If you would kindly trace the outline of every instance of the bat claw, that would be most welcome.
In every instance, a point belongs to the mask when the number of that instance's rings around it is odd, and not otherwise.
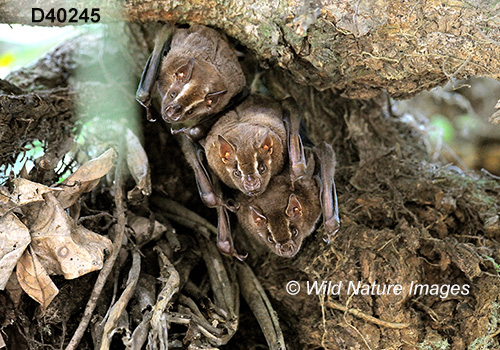
[[[217,242],[217,246],[219,250],[223,255],[230,256],[237,258],[239,261],[243,261],[248,257],[248,253],[243,254],[243,255],[238,253],[234,248],[234,247],[231,241],[227,240],[220,240]]]
[[[291,169],[291,173],[290,175],[292,184],[306,175],[306,166],[305,162],[301,162],[303,163],[297,163],[292,165]]]
[[[247,259],[248,255],[248,253],[246,253],[243,255],[239,254],[236,250],[234,250],[233,255],[235,257],[240,261],[245,261]]]
[[[237,203],[232,199],[228,199],[222,204],[226,209],[232,212],[236,212],[239,209],[240,205],[241,204]]]
[[[332,218],[324,222],[325,234],[326,232],[326,238],[322,238],[326,243],[330,244],[331,240],[335,237],[338,232],[340,228],[340,223],[338,219],[336,218]]]

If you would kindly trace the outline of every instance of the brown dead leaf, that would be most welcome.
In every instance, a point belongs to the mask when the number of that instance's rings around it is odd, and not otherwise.
[[[494,124],[500,124],[500,110],[497,110],[489,119],[489,121]],[[499,104],[500,106],[500,102],[499,100]]]
[[[12,180],[14,187],[12,194],[10,196],[11,201],[20,206],[30,203],[43,201],[43,194],[59,190],[57,189],[52,189],[39,183],[33,182],[23,178],[16,178]]]
[[[131,130],[127,128],[126,136],[127,150],[127,162],[128,168],[136,183],[136,187],[131,192],[138,189],[145,196],[149,196],[151,193],[151,180],[149,164],[147,155],[138,138]]]
[[[16,215],[12,213],[8,213],[0,218],[0,290],[4,289],[19,259],[30,242],[31,240],[29,231],[25,225],[18,219]]]
[[[22,288],[28,295],[39,303],[44,311],[58,293],[59,291],[38,259],[35,255],[31,254],[30,249],[26,249],[24,253],[18,262],[16,271],[18,280]]]
[[[15,308],[17,308],[20,302],[21,298],[24,293],[24,292],[19,282],[15,273],[12,273],[5,287],[5,290],[10,299],[13,303]]]
[[[0,186],[0,216],[2,216],[6,214],[14,209],[18,207],[18,205],[11,200],[11,195],[6,187]]]
[[[10,200],[10,193],[9,193],[7,188],[3,186],[0,186],[0,205],[3,205],[9,202]]]
[[[73,205],[79,198],[82,194],[91,191],[98,183],[103,176],[105,176],[114,165],[114,162],[117,156],[116,152],[110,148],[100,156],[85,163],[62,183],[63,186],[61,191],[56,194],[57,199],[59,200],[64,209]]]
[[[137,243],[140,244],[153,240],[159,239],[163,233],[167,230],[165,226],[156,220],[152,223],[150,219],[140,216],[138,216],[131,212],[127,212],[127,221],[128,225],[132,228]],[[152,228],[151,225],[155,225]]]
[[[497,110],[489,119],[490,122],[494,124],[500,124],[500,101],[499,99],[495,106],[495,110],[496,108]]]
[[[107,238],[76,224],[56,198],[54,194],[48,193],[45,197],[45,202],[35,214],[32,210],[25,215],[29,218],[30,225],[29,227],[32,237],[31,247],[49,274],[62,274],[67,279],[72,279],[102,268],[104,257],[104,250],[112,251],[112,242]]]

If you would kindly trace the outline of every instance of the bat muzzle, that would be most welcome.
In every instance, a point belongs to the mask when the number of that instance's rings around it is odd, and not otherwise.
[[[261,193],[261,180],[259,177],[248,175],[243,181],[243,186],[246,193],[250,196],[256,195]]]
[[[171,123],[176,122],[181,118],[182,114],[182,108],[180,105],[174,104],[176,105],[169,105],[164,108],[163,119],[167,122]]]
[[[278,243],[275,246],[279,256],[290,258],[291,258],[296,255],[298,251],[297,246],[294,241],[290,240],[282,244]]]

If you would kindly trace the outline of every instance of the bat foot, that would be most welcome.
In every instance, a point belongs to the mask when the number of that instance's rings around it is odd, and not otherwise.
[[[146,111],[147,119],[149,122],[155,122],[156,120],[157,119],[153,117],[151,111],[149,107],[146,107]]]
[[[239,209],[240,205],[241,204],[237,203],[232,199],[227,199],[222,205],[228,210],[232,212],[236,212]]]
[[[336,218],[332,218],[326,221],[325,221],[324,225],[326,237],[322,239],[325,241],[325,242],[329,244],[336,235],[338,232],[340,228],[340,222]]]
[[[237,258],[239,261],[243,261],[248,257],[248,253],[244,254],[240,254],[235,250],[233,245],[232,242],[228,241],[219,240],[217,243],[217,246],[219,250],[223,255],[230,256]]]
[[[290,177],[292,185],[297,181],[306,175],[306,167],[305,163],[301,164],[297,164],[292,166],[290,174]]]
[[[236,250],[233,252],[233,256],[238,259],[238,260],[243,262],[244,261],[247,259],[248,255],[248,253],[243,254],[245,255],[239,254]]]

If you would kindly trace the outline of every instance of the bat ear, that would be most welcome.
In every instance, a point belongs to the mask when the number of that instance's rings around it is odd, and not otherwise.
[[[209,109],[216,105],[221,97],[225,95],[227,92],[227,90],[223,90],[218,92],[208,93],[205,97],[205,101],[206,105]]]
[[[254,222],[257,226],[260,226],[266,223],[268,219],[255,208],[253,206],[249,206],[250,211]]]
[[[303,215],[302,208],[302,206],[297,196],[293,193],[289,196],[288,204],[285,212],[288,217],[293,218],[291,219],[297,218]]]
[[[187,63],[178,68],[176,72],[175,73],[175,78],[180,81],[186,83],[191,79],[195,58],[191,58]]]
[[[273,151],[273,140],[271,136],[267,131],[262,138],[260,148],[262,151],[271,155]]]
[[[219,154],[221,158],[221,160],[225,163],[229,160],[233,158],[235,150],[234,146],[220,135],[218,135],[219,147]]]

